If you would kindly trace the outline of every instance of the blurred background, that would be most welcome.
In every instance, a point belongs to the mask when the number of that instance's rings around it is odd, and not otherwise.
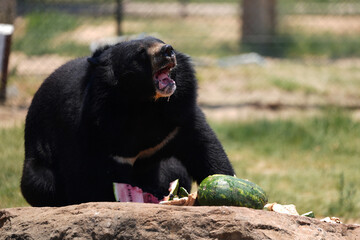
[[[344,222],[360,222],[360,173],[360,122],[360,4],[358,0],[166,0],[160,1],[137,0],[0,0],[0,23],[14,24],[8,65],[7,80],[2,76],[1,86],[7,91],[0,108],[0,208],[19,206],[27,206],[18,189],[24,152],[23,145],[24,120],[33,95],[46,77],[59,66],[71,59],[88,55],[99,46],[150,35],[157,37],[170,44],[176,49],[191,56],[196,69],[199,83],[199,103],[224,146],[235,168],[238,177],[248,179],[260,185],[268,193],[270,202],[285,204],[296,204],[299,214],[314,210],[316,217],[337,216]]]

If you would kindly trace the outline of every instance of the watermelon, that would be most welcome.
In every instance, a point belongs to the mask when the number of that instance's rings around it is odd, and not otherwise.
[[[119,202],[128,202],[149,203],[159,203],[159,200],[153,195],[151,193],[143,192],[141,188],[124,183],[113,183],[113,188],[114,192],[115,200]]]
[[[200,205],[207,206],[237,206],[253,208],[258,209],[262,209],[267,202],[267,197],[263,189],[257,185],[247,180],[241,179],[231,176],[219,174],[214,174],[216,175],[211,175],[204,179],[200,184],[198,190],[198,201]]]

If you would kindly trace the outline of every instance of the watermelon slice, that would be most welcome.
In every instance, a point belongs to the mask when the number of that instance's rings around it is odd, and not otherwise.
[[[145,192],[144,191],[143,196],[144,203],[156,203],[156,204],[160,202],[159,199],[150,193]]]
[[[169,201],[173,200],[173,198],[177,195],[179,187],[179,179],[177,179],[175,180],[169,184],[169,195],[164,197],[163,201]]]
[[[151,193],[143,192],[141,188],[132,186],[130,184],[120,183],[113,183],[114,194],[115,196],[116,201],[121,202],[128,202],[149,203],[159,203],[159,200],[154,196]]]
[[[189,193],[187,191],[184,187],[180,187],[178,193],[179,198],[188,197]]]

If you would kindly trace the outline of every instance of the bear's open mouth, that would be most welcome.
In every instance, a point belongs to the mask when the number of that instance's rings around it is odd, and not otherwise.
[[[174,80],[170,78],[170,73],[174,66],[174,64],[170,64],[166,66],[157,71],[154,75],[153,78],[155,85],[157,96],[158,97],[167,97],[171,96],[174,92],[176,88],[176,85]]]

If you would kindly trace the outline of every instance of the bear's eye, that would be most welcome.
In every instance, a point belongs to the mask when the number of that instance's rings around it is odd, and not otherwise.
[[[146,54],[146,49],[145,48],[142,48],[138,49],[138,55],[140,55],[145,56]]]
[[[149,60],[147,52],[148,51],[144,48],[139,48],[137,51],[136,56],[137,60],[144,63],[148,60]]]

